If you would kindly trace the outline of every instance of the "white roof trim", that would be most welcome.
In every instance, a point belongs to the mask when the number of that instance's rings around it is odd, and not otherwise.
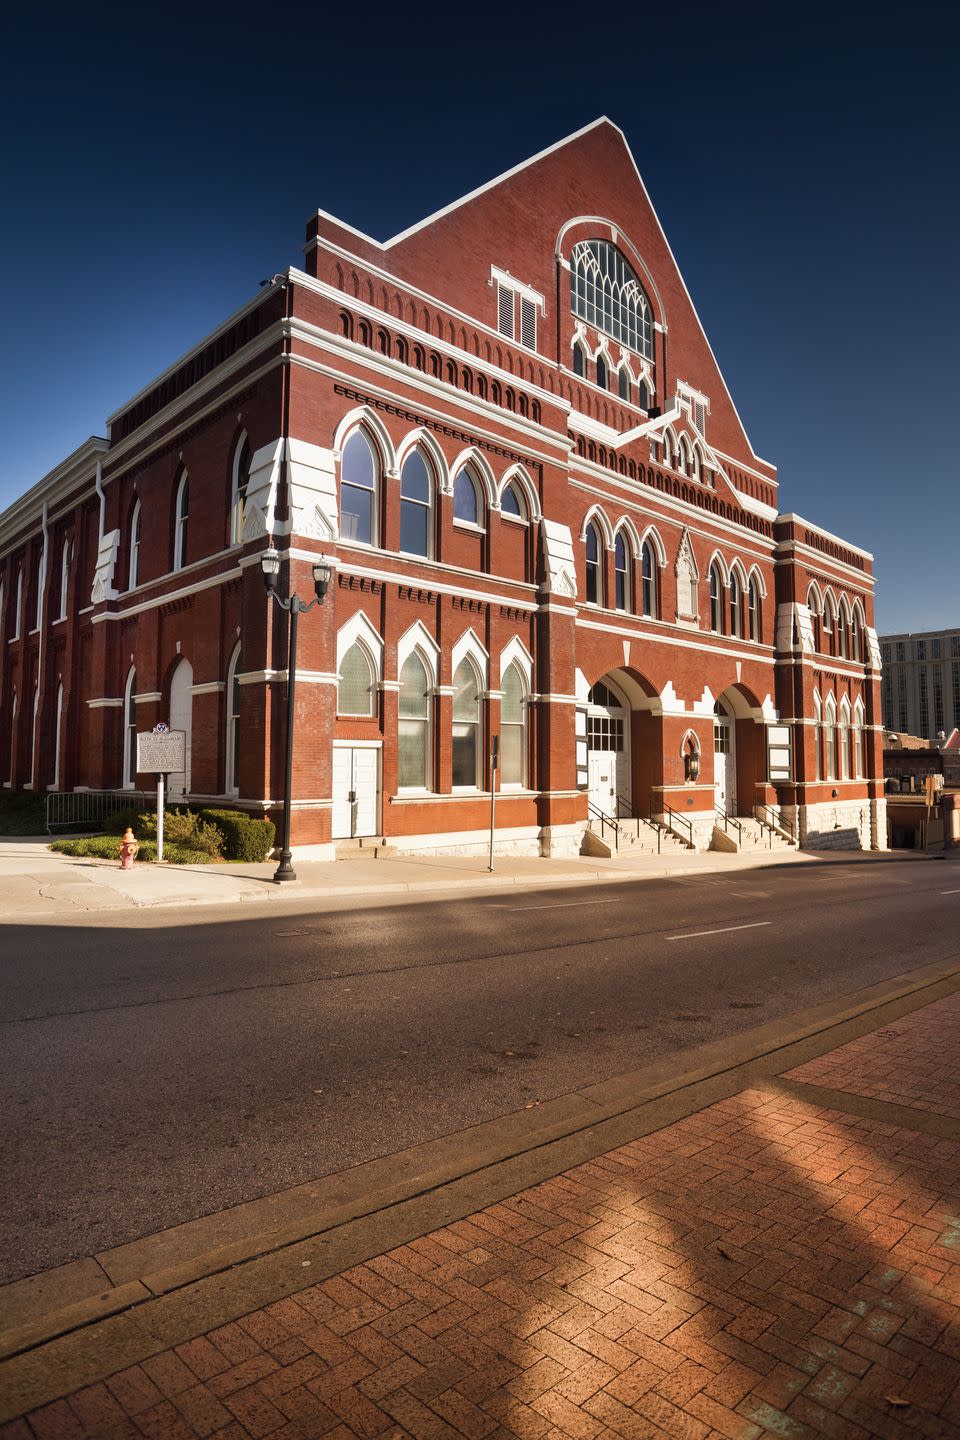
[[[821,526],[795,513],[778,514],[778,520],[802,525],[824,537],[872,561],[875,558],[873,554],[847,540],[828,531]],[[834,557],[825,557],[829,560]]]

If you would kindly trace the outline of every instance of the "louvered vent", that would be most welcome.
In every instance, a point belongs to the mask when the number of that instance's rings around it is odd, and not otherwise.
[[[535,351],[537,342],[536,335],[536,303],[521,295],[520,303],[521,345]]]
[[[694,423],[698,431],[701,435],[705,435],[706,415],[706,408],[702,402],[694,402],[693,415]]]
[[[514,292],[501,284],[498,287],[498,332],[510,339],[514,339]]]

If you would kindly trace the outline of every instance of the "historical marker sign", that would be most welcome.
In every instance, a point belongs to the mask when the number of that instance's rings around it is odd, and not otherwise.
[[[186,767],[186,731],[180,730],[158,729],[154,731],[137,734],[137,770],[144,773],[167,774],[184,772]]]

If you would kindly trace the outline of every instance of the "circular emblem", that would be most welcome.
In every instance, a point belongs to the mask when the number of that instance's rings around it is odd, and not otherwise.
[[[154,733],[159,734],[167,733],[168,727],[167,723],[160,721],[154,727]]]

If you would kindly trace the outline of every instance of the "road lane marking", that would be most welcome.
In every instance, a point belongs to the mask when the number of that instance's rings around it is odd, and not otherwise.
[[[664,937],[669,941],[683,940],[691,938],[697,938],[715,934],[761,927],[770,925],[772,921],[761,921],[731,926],[719,927],[713,929]]]
[[[524,911],[532,910],[544,910],[558,908],[581,908],[588,905],[610,905],[618,902],[613,899],[605,899],[579,902],[561,902],[531,906],[517,905],[501,905],[496,908]]]
[[[960,889],[952,889],[943,891],[940,893],[946,895],[955,894],[960,894]]]

